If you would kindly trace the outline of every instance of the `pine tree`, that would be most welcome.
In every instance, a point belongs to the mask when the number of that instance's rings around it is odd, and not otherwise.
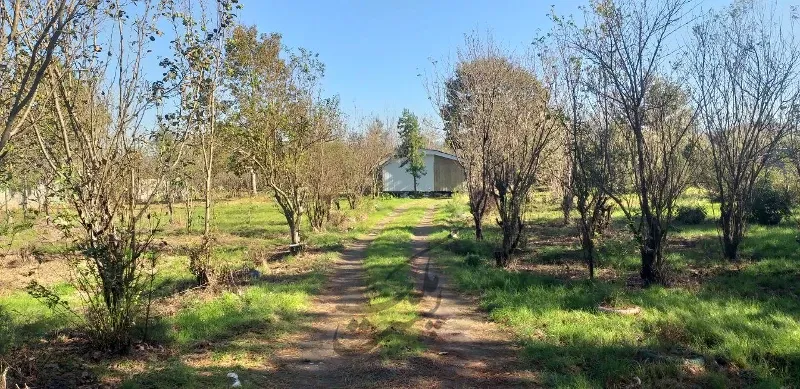
[[[400,166],[405,166],[408,173],[412,175],[413,179],[414,192],[417,192],[417,182],[420,177],[426,174],[423,148],[424,140],[421,134],[417,116],[412,113],[405,108],[398,122],[397,126],[401,142],[398,152],[398,157],[404,159]]]

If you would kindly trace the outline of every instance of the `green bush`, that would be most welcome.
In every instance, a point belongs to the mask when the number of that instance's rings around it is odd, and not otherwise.
[[[480,266],[481,262],[482,264],[482,259],[480,255],[473,253],[471,253],[466,255],[465,260],[465,264],[471,267],[475,267]]]
[[[778,189],[766,182],[760,182],[754,189],[750,212],[749,213],[748,221],[763,225],[776,225],[780,223],[784,217],[790,215],[792,206],[791,194],[787,191]]]
[[[479,251],[478,243],[474,240],[468,239],[456,239],[447,243],[446,246],[447,250],[459,255],[466,255],[475,253]]]
[[[696,225],[702,223],[705,219],[707,215],[705,209],[699,206],[682,206],[678,208],[677,213],[675,220],[679,223],[689,225]]]

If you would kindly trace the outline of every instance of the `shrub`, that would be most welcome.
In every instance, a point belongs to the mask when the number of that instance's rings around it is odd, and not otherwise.
[[[705,209],[699,206],[682,206],[678,208],[678,210],[675,219],[678,223],[690,225],[696,225],[702,223],[705,219],[707,215]]]
[[[784,217],[790,215],[792,204],[791,197],[788,191],[778,189],[766,182],[760,182],[754,189],[751,207],[747,221],[763,225],[778,225]]]
[[[459,255],[464,255],[473,254],[479,251],[478,243],[476,241],[468,239],[456,239],[447,243],[446,248],[453,253]]]
[[[471,267],[475,267],[479,266],[482,262],[482,258],[478,254],[472,253],[470,253],[466,255],[465,260],[465,264]]]
[[[334,210],[329,213],[328,218],[328,225],[335,229],[340,229],[344,227],[347,222],[348,218],[346,213],[339,211]]]
[[[212,263],[214,247],[216,243],[215,238],[210,236],[204,236],[200,245],[190,251],[189,256],[190,260],[189,265],[190,272],[195,276],[196,281],[199,286],[209,286],[214,279],[212,274],[214,269]]]

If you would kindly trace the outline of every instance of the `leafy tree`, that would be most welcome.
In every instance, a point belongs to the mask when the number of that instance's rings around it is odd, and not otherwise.
[[[401,166],[405,166],[407,171],[413,178],[413,190],[417,193],[417,187],[418,179],[426,174],[424,152],[424,138],[421,133],[417,116],[407,109],[405,109],[398,121],[397,127],[399,132],[401,143],[398,150],[397,156],[403,159]]]
[[[217,145],[219,114],[218,94],[220,94],[224,36],[228,27],[232,22],[234,4],[229,0],[218,0],[215,8],[216,14],[210,11],[206,0],[198,2],[191,0],[172,0],[163,2],[171,20],[175,36],[171,43],[175,57],[162,59],[161,64],[165,68],[163,85],[170,85],[180,99],[175,113],[169,115],[169,122],[183,127],[202,157],[203,177],[204,212],[203,247],[207,248],[206,252],[192,258],[190,266],[200,285],[207,285],[210,281],[210,253],[212,205],[212,186]],[[199,12],[193,12],[193,8],[199,5]]]
[[[338,98],[321,98],[318,83],[324,72],[324,66],[319,60],[317,55],[302,49],[282,57],[281,35],[259,35],[255,27],[248,28],[239,26],[234,29],[226,45],[228,85],[231,96],[231,134],[236,140],[238,156],[257,169],[265,183],[272,191],[276,202],[287,220],[292,244],[299,244],[301,221],[307,210],[309,195],[309,166],[313,157],[313,150],[320,144],[335,140],[341,123]]]

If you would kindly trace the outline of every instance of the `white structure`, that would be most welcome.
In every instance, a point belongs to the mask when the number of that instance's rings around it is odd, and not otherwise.
[[[423,149],[425,164],[425,174],[417,179],[417,192],[452,192],[464,182],[464,171],[456,156],[432,149]],[[406,166],[401,166],[403,159],[394,157],[384,162],[382,166],[382,175],[383,191],[393,193],[410,192],[414,191],[414,181]]]

